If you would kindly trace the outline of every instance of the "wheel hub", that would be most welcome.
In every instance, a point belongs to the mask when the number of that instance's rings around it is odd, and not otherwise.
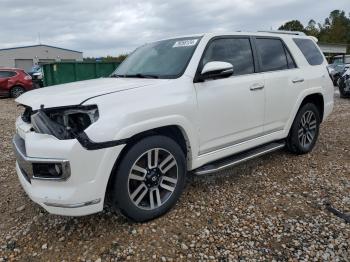
[[[154,168],[149,170],[148,169],[145,179],[145,183],[148,188],[150,188],[158,186],[160,182],[161,174],[160,170],[158,168]]]

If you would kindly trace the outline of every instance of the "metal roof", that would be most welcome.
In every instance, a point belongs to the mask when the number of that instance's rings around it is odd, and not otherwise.
[[[83,53],[84,52],[63,48],[54,46],[42,44],[37,44],[37,45],[21,46],[17,47],[7,48],[0,49],[0,51],[10,50],[17,49],[27,48],[36,47],[47,47],[63,50],[73,52],[79,53]]]

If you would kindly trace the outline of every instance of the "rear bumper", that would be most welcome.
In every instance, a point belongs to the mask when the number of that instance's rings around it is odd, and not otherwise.
[[[333,110],[334,106],[334,101],[332,100],[325,104],[324,110],[323,121],[330,115]]]
[[[83,148],[76,139],[68,140],[59,140],[52,136],[48,135],[40,134],[29,131],[24,122],[19,118],[16,123],[17,131],[14,141],[14,150],[16,154],[16,169],[19,180],[23,188],[30,198],[50,213],[59,215],[74,216],[79,216],[86,215],[102,211],[104,205],[104,201],[107,184],[116,159],[124,146],[123,145],[104,149],[90,151]],[[44,179],[36,177],[31,168],[32,163],[49,163],[64,163],[68,164],[66,170],[69,175],[64,177],[64,179]],[[23,146],[19,145],[22,140]]]

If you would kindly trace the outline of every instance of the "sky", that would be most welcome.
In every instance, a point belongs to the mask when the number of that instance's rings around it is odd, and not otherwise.
[[[349,0],[208,0],[175,0],[169,1],[155,0],[26,0],[0,0],[0,48],[5,48],[42,43],[84,52],[84,57],[92,56],[96,57],[110,55],[116,56],[128,52],[145,43],[169,37],[207,32],[251,31],[277,29],[281,25],[290,20],[297,19],[306,24],[311,18],[318,22],[323,22],[332,10],[340,9],[350,13],[350,7]]]

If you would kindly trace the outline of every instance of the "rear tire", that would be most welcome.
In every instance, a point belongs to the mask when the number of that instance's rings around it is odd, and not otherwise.
[[[176,202],[181,195],[185,182],[186,170],[186,162],[185,155],[180,146],[172,139],[168,137],[159,135],[155,135],[143,139],[131,146],[123,156],[116,171],[112,183],[111,192],[112,207],[120,210],[122,214],[128,218],[137,222],[141,222],[153,219],[162,215],[168,211]]]
[[[320,114],[318,108],[312,103],[307,103],[301,107],[296,116],[293,123],[288,137],[286,142],[287,148],[291,153],[298,154],[305,154],[311,151],[314,147],[318,137],[319,132],[320,120]]]
[[[25,91],[22,87],[18,86],[16,86],[12,88],[10,92],[10,94],[12,98],[16,98],[23,94]]]

